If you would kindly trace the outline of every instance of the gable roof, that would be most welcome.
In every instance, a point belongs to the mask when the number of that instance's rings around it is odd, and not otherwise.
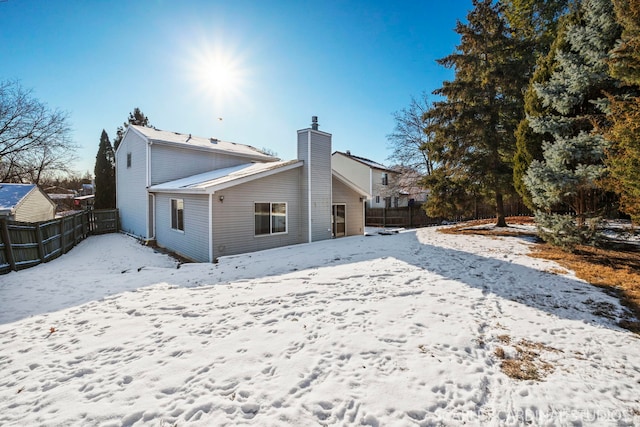
[[[20,184],[2,183],[0,186],[0,211],[5,212],[16,208],[19,203],[32,191],[36,188],[36,184]]]
[[[26,184],[0,183],[0,214],[12,214],[15,210],[32,191],[39,191],[38,187],[34,184]],[[42,194],[54,207],[56,203],[52,201],[47,194],[41,191]]]
[[[164,183],[151,186],[148,191],[152,192],[186,193],[197,194],[210,194],[220,190],[234,186],[302,166],[304,161],[298,160],[292,160],[288,161],[281,161],[266,163],[250,163],[222,169],[219,169]]]
[[[335,151],[332,155],[339,154],[365,165],[371,168],[385,171],[395,173],[400,173],[397,171],[389,168],[379,163],[369,159],[351,154],[350,152],[344,153],[339,151]]]
[[[225,153],[231,153],[238,156],[247,157],[258,161],[267,162],[272,162],[280,160],[264,153],[252,146],[225,141],[213,138],[207,138],[174,132],[168,131],[136,125],[129,125],[127,131],[133,130],[150,141],[152,144],[156,143],[190,149],[194,149]]]

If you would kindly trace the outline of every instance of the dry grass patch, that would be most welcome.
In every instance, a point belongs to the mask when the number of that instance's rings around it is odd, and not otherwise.
[[[541,381],[554,370],[554,366],[542,359],[540,355],[542,351],[551,352],[560,352],[562,351],[545,345],[541,343],[523,339],[513,346],[513,356],[509,356],[503,347],[497,347],[494,352],[495,356],[501,360],[500,367],[504,374],[514,379],[523,380]],[[503,343],[508,344],[511,340],[509,336],[504,335],[497,338]]]
[[[534,246],[531,256],[554,261],[564,267],[575,272],[576,277],[580,278],[594,285],[605,289],[618,297],[624,306],[628,308],[635,318],[620,321],[620,326],[640,334],[640,277],[640,253],[583,246],[577,248],[576,253],[568,253],[550,245],[542,244]],[[610,316],[607,307],[596,307],[597,313],[606,317]]]
[[[467,234],[491,236],[506,237],[516,237],[526,235],[530,236],[537,234],[534,232],[516,229],[509,227],[505,227],[497,228],[493,226],[497,220],[494,219],[484,219],[465,222],[448,227],[441,228],[437,231],[447,234]],[[506,217],[507,224],[514,225],[534,225],[533,217]]]
[[[575,272],[576,277],[603,288],[620,299],[623,305],[628,308],[632,316],[619,322],[619,326],[640,334],[640,251],[634,250],[628,246],[620,248],[598,248],[586,246],[578,246],[574,253],[565,252],[558,248],[547,244],[540,243],[533,246],[531,256],[554,261],[562,267]],[[481,220],[468,222],[451,227],[440,229],[441,232],[453,234],[474,234],[498,236],[518,236],[526,233],[516,230],[503,229],[489,227],[496,220]],[[533,217],[510,217],[506,219],[508,224],[534,224]],[[594,313],[606,317],[611,317],[610,307],[594,307]],[[555,274],[566,274],[566,271],[557,268],[550,271]],[[476,228],[487,224],[487,228]]]

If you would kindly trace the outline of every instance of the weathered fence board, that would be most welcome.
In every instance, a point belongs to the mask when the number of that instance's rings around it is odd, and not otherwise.
[[[0,220],[0,274],[27,268],[56,258],[70,250],[89,235],[117,232],[119,225],[117,210],[96,210],[94,211],[84,211],[54,220],[35,223],[26,223],[4,220]]]
[[[441,224],[444,218],[436,218],[428,217],[421,204],[416,204],[412,206],[393,208],[365,208],[365,224],[368,226],[381,227],[420,227]],[[519,216],[532,214],[521,202],[505,203],[505,212],[506,216]],[[496,216],[490,208],[478,206],[473,216],[462,218],[445,218],[450,221],[453,220],[457,221],[462,220],[489,218]]]

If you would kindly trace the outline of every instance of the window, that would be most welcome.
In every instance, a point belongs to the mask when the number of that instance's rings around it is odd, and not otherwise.
[[[378,194],[375,198],[375,203],[378,203],[376,204],[380,203],[380,197]]]
[[[382,176],[382,185],[388,185],[388,175],[387,173],[383,173]]]
[[[256,202],[254,211],[255,221],[255,235],[266,235],[283,233],[287,233],[287,207],[286,203],[276,203]]]
[[[129,153],[127,153],[127,168],[130,168],[131,167],[132,159],[132,155],[129,151]]]
[[[179,231],[184,231],[184,206],[183,199],[171,199],[171,229]]]

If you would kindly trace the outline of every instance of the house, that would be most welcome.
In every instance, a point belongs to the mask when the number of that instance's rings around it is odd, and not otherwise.
[[[48,196],[47,194],[34,184],[22,184],[0,183],[0,218],[16,221],[25,222],[36,222],[50,220],[55,217],[56,205]]]
[[[337,151],[332,154],[332,168],[337,171],[367,193],[368,197],[367,207],[376,208],[407,206],[408,199],[401,189],[397,186],[400,173],[377,162],[358,156],[352,155],[350,151],[343,152]]]
[[[251,146],[133,125],[129,126],[116,152],[116,192],[122,230],[141,239],[151,241],[186,258],[200,262],[214,262],[218,257],[338,237],[364,234],[364,201],[367,195],[353,183],[331,167],[331,134],[318,130],[317,118],[314,117],[312,127],[297,132],[298,159],[284,161],[270,156]]]
[[[63,212],[68,211],[73,209],[73,202],[75,195],[75,191],[71,190],[58,186],[52,186],[44,189],[50,199],[51,198],[56,204],[56,212]]]

